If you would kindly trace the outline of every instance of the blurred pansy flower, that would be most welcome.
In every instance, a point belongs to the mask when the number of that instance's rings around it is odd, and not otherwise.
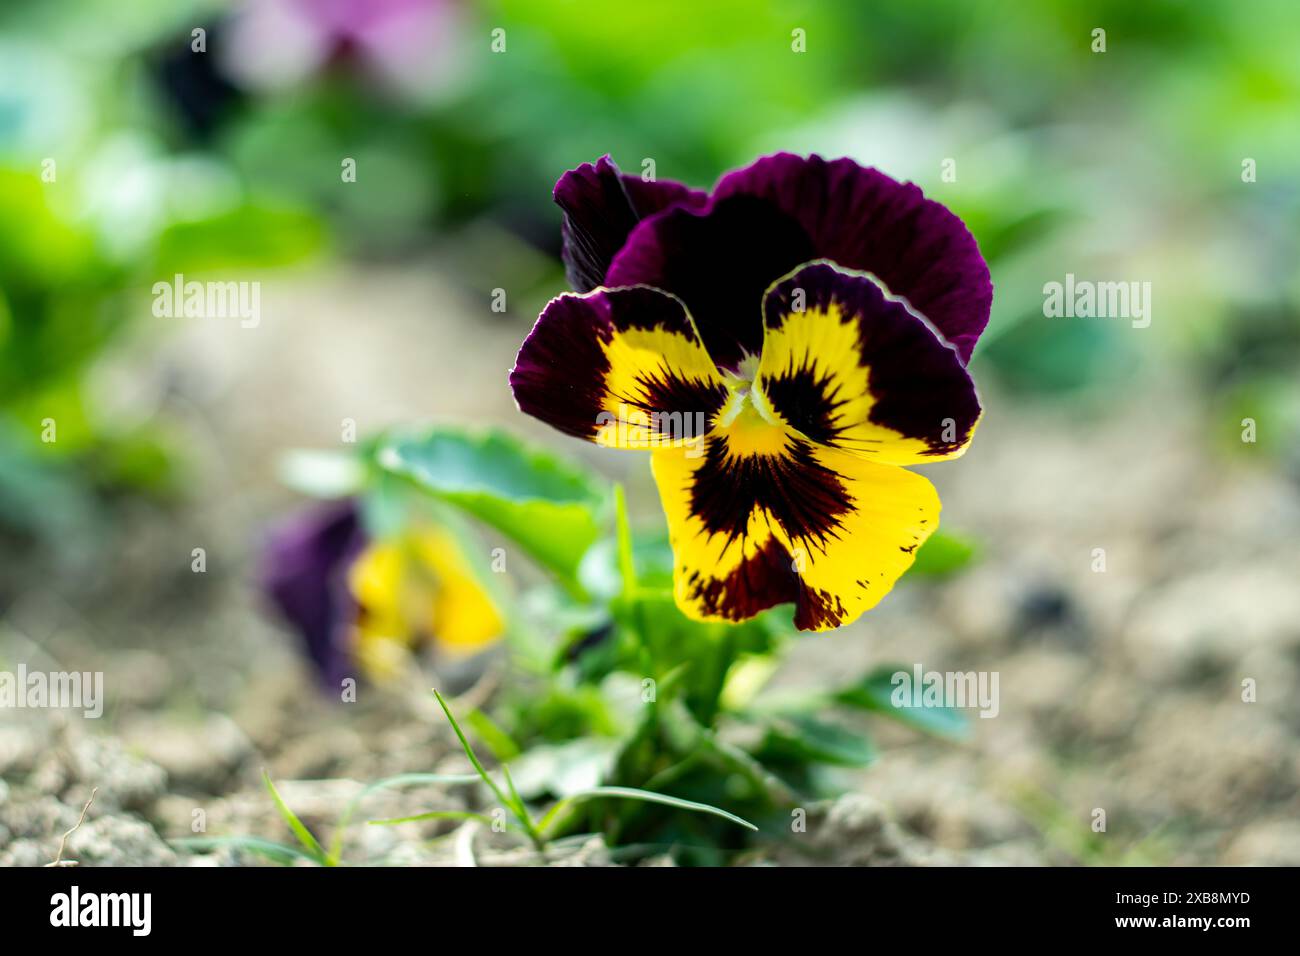
[[[356,502],[349,500],[321,506],[292,519],[272,531],[262,560],[261,587],[302,639],[307,653],[325,685],[337,687],[339,681],[360,671],[371,680],[382,681],[400,674],[413,652],[432,645],[454,656],[475,653],[497,640],[504,631],[504,617],[474,571],[452,532],[426,523],[389,538],[371,539],[364,530]]]
[[[466,67],[466,23],[464,4],[455,0],[251,0],[238,9],[231,20],[227,41],[218,48],[224,71],[244,87],[257,90],[277,90],[297,84],[337,62],[359,67],[391,90],[412,97],[435,97],[457,85]]]
[[[649,182],[621,173],[608,157],[570,171],[557,182],[554,198],[563,211],[563,254],[574,293],[551,300],[522,346],[510,379],[519,408],[564,432],[611,447],[653,447],[652,467],[670,527],[677,604],[692,618],[742,620],[774,605],[793,602],[797,628],[823,631],[851,622],[887,594],[939,521],[940,502],[930,481],[901,467],[957,457],[968,445],[982,410],[965,364],[990,315],[991,277],[974,239],[956,216],[916,188],[853,162],[776,153],[723,177],[708,196],[673,182]]]

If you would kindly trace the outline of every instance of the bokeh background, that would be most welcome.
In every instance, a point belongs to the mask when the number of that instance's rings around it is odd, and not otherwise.
[[[1105,2],[576,2],[572,0],[265,0],[243,4],[14,0],[0,12],[0,668],[104,670],[109,703],[102,720],[0,712],[0,865],[46,862],[95,785],[101,794],[71,848],[88,863],[182,861],[161,838],[188,832],[198,806],[214,831],[271,834],[281,825],[259,787],[267,766],[305,817],[331,818],[356,782],[455,762],[443,729],[415,702],[372,701],[351,710],[321,699],[291,637],[264,614],[252,578],[266,525],[302,500],[280,481],[286,450],[338,447],[345,418],[365,434],[391,424],[440,419],[496,424],[585,460],[629,485],[636,514],[653,523],[658,507],[644,458],[585,448],[516,413],[505,381],[515,350],[545,301],[564,289],[552,185],[564,170],[608,152],[622,167],[707,188],[724,172],[774,149],[848,156],[918,185],[966,219],[990,263],[996,290],[991,324],[971,363],[987,412],[972,450],[960,461],[926,469],[944,496],[944,527],[972,552],[939,572],[906,579],[880,608],[843,633],[800,640],[778,681],[800,687],[885,660],[1000,673],[1001,711],[959,746],[896,731],[845,799],[827,808],[817,851],[783,862],[1300,863],[1300,272],[1300,10],[1290,0]],[[154,316],[151,286],[179,272],[192,279],[261,282],[261,323]],[[1044,317],[1043,285],[1077,278],[1152,283],[1152,323]],[[374,852],[422,863],[440,852],[384,832]]]

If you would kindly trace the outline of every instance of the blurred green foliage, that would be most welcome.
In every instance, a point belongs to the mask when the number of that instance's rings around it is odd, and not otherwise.
[[[1300,9],[1290,0],[1178,2],[951,0],[862,4],[829,0],[665,0],[656,4],[558,3],[551,0],[459,0],[431,59],[447,59],[449,72],[428,89],[394,91],[353,55],[338,56],[288,87],[252,87],[231,67],[246,3],[79,0],[54,5],[27,1],[0,9],[0,406],[7,461],[64,473],[66,488],[165,487],[169,460],[183,454],[158,421],[114,423],[89,375],[106,350],[148,348],[159,322],[146,312],[148,287],[175,272],[241,277],[321,256],[442,256],[450,273],[480,291],[508,287],[515,302],[541,302],[562,288],[552,184],[563,170],[608,151],[626,168],[707,187],[721,173],[773,148],[849,155],[919,185],[966,218],[991,263],[996,287],[993,319],[973,366],[981,383],[1043,401],[1111,401],[1116,389],[1139,389],[1154,365],[1189,376],[1214,416],[1255,393],[1290,407],[1269,382],[1294,380],[1300,360],[1300,56]],[[1150,330],[1117,322],[1044,318],[1042,286],[1070,272],[1085,278],[1152,281],[1156,301]],[[40,421],[58,418],[58,447],[38,442]],[[1274,461],[1296,438],[1289,425],[1267,450]],[[356,160],[358,181],[341,189],[340,163]],[[195,26],[208,31],[205,51],[190,50]],[[136,449],[90,454],[122,440]],[[1094,52],[1096,29],[1105,29],[1106,52]],[[46,181],[46,160],[57,161],[57,180]]]

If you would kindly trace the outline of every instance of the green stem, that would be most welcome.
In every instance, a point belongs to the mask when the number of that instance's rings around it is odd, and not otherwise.
[[[631,609],[638,638],[638,652],[643,675],[657,680],[651,649],[646,639],[647,628],[636,574],[633,550],[633,543],[624,489],[621,484],[615,484],[614,489],[618,562],[622,586],[622,596],[626,606]]]

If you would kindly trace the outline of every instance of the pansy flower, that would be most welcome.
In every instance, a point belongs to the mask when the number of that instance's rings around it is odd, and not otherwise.
[[[347,500],[316,508],[288,521],[272,531],[262,560],[261,587],[303,641],[303,647],[325,685],[337,688],[339,681],[360,671],[372,680],[383,681],[399,673],[412,652],[431,646],[449,654],[464,655],[484,649],[502,635],[505,621],[488,591],[483,587],[455,537],[443,528],[424,523],[395,536],[373,539],[365,531],[356,502]]]
[[[992,293],[989,271],[972,236],[956,216],[916,188],[851,161],[775,154],[722,177],[711,194],[622,174],[608,157],[570,171],[557,182],[554,198],[563,211],[563,256],[574,292],[550,301],[522,346],[509,381],[520,409],[569,434],[617,448],[652,447],[652,468],[670,527],[676,603],[691,618],[741,620],[777,604],[794,603],[797,628],[822,631],[848,623],[876,604],[911,564],[918,547],[938,525],[940,502],[929,480],[903,467],[962,455],[982,413],[966,364],[989,315]]]

